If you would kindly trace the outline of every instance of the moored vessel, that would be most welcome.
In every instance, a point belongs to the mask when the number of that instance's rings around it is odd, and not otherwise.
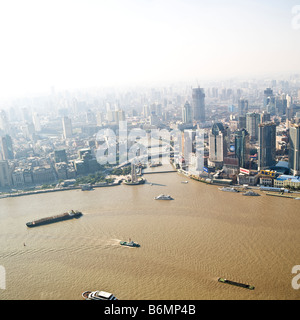
[[[118,300],[113,294],[105,291],[86,291],[82,293],[82,297],[86,300]]]
[[[259,196],[261,195],[253,191],[249,191],[242,194],[244,196]]]
[[[227,192],[233,192],[237,193],[240,192],[236,189],[232,187],[222,187],[224,188],[219,188],[219,190]]]
[[[81,217],[82,216],[82,212],[71,210],[72,211],[68,212],[59,215],[48,217],[47,217],[29,222],[26,223],[27,227],[31,227],[30,228],[48,224],[54,223],[66,220],[68,220]]]

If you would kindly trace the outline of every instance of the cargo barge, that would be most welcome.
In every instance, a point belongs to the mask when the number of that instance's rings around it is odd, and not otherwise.
[[[45,225],[71,219],[78,218],[82,216],[82,213],[78,211],[76,211],[70,210],[72,211],[68,212],[58,215],[44,218],[37,220],[36,220],[29,222],[26,223],[27,227],[31,228],[43,225]]]
[[[240,283],[225,279],[226,278],[219,278],[218,281],[224,283],[225,283],[236,286],[244,288],[251,290],[254,290],[255,288],[256,287],[246,284]]]

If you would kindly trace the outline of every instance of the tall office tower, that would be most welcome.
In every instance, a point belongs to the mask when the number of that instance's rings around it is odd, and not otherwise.
[[[4,110],[1,110],[0,113],[0,131],[3,131],[3,133],[9,133],[9,124],[6,113]]]
[[[11,137],[8,135],[4,135],[6,136],[1,137],[0,142],[0,158],[2,158],[2,160],[10,160],[14,159],[14,157],[12,141]]]
[[[241,129],[245,129],[246,127],[246,116],[238,116],[238,128]]]
[[[276,159],[275,160],[276,154],[276,124],[272,122],[268,122],[260,124],[259,125],[259,131],[258,138],[259,142],[258,155],[258,168],[259,170],[268,168],[271,166],[275,165]]]
[[[0,161],[0,189],[1,187],[4,188],[11,187],[12,185],[12,179],[9,170],[8,162],[6,160],[4,161]]]
[[[66,116],[64,116],[62,121],[63,123],[63,135],[64,139],[67,139],[72,138],[72,124],[71,119],[70,119]]]
[[[286,114],[287,104],[287,99],[285,94],[281,94],[283,95],[277,96],[275,98],[275,113],[280,116],[284,115]]]
[[[31,120],[30,113],[27,107],[22,107],[21,109],[21,113],[23,122],[31,122]]]
[[[248,111],[248,100],[242,99],[241,98],[238,102],[238,115],[241,116],[245,116]]]
[[[192,107],[189,103],[188,100],[184,105],[182,109],[182,117],[183,123],[192,123],[193,119],[193,112]]]
[[[258,139],[258,126],[260,122],[260,114],[256,113],[247,113],[246,116],[246,129],[248,132],[251,140],[253,141]]]
[[[267,106],[271,100],[271,99],[273,96],[273,90],[270,88],[266,88],[266,90],[264,90],[264,97],[263,104],[265,110]]]
[[[266,88],[268,89],[264,90],[264,99],[263,103],[264,109],[272,115],[274,115],[276,110],[275,109],[275,97],[271,88]]]
[[[194,120],[202,122],[202,123],[205,122],[205,96],[204,89],[203,89],[199,87],[197,88],[193,88],[192,90],[193,110],[193,118]]]
[[[247,168],[250,160],[250,149],[249,142],[250,138],[248,132],[244,129],[240,130],[235,132],[235,150],[236,158],[238,158],[239,164],[239,166],[243,168]]]
[[[55,150],[54,153],[55,163],[59,163],[63,162],[68,163],[66,152],[66,150],[64,149],[60,150]]]
[[[290,135],[289,156],[289,166],[293,175],[300,175],[300,124],[292,124],[290,128]]]
[[[260,117],[261,120],[259,121],[262,123],[271,121],[271,117],[270,113],[269,113],[265,111],[263,111]]]
[[[227,148],[226,137],[227,133],[222,123],[215,123],[213,126],[209,135],[209,164],[216,167],[222,167],[224,159],[227,155]]]
[[[115,122],[118,123],[121,121],[125,121],[126,120],[125,111],[123,110],[116,110],[115,113]]]
[[[96,118],[97,124],[97,126],[101,127],[103,122],[103,113],[101,112],[97,112]]]
[[[41,127],[40,121],[39,114],[35,112],[34,114],[33,112],[33,122],[35,129],[36,132],[40,132],[42,130]]]

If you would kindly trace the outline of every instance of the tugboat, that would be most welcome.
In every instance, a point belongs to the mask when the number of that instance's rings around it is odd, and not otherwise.
[[[68,220],[81,217],[82,215],[82,213],[78,211],[76,211],[70,210],[72,211],[68,212],[58,215],[50,217],[43,218],[38,220],[36,220],[29,222],[26,223],[27,227],[29,227],[30,228],[48,224],[55,223],[61,221]]]
[[[86,291],[82,293],[82,297],[86,300],[118,300],[113,294],[108,292],[102,291]]]
[[[120,241],[120,245],[124,246],[133,247],[140,247],[140,244],[137,243],[132,241],[130,238],[128,242],[124,241]]]
[[[222,283],[226,283],[232,285],[244,288],[251,290],[253,290],[256,288],[253,286],[249,285],[228,280],[224,278],[219,278],[218,281]]]
[[[162,194],[154,198],[156,200],[173,200],[173,199],[170,195],[166,195]]]

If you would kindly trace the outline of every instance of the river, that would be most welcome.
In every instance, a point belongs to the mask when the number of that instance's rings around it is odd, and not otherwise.
[[[13,299],[23,300],[36,299],[81,299],[82,292],[88,290],[104,290],[114,293],[119,300],[154,300],[249,299],[299,299],[300,291],[292,288],[292,267],[300,264],[300,213],[298,201],[267,196],[262,192],[260,197],[245,197],[240,194],[220,191],[218,187],[191,180],[186,184],[180,183],[188,178],[176,173],[146,174],[147,184],[136,186],[123,185],[86,191],[77,190],[0,199],[0,264],[5,270],[5,288],[0,288],[0,300]],[[59,214],[72,209],[83,211],[82,218],[34,228],[26,228],[26,222],[43,217]],[[254,291],[219,283],[219,277],[250,284],[256,287]],[[118,241],[130,239],[140,243],[140,248],[121,247]],[[171,201],[157,201],[153,198],[161,193],[170,195],[175,199]],[[152,170],[162,170],[160,166]]]

